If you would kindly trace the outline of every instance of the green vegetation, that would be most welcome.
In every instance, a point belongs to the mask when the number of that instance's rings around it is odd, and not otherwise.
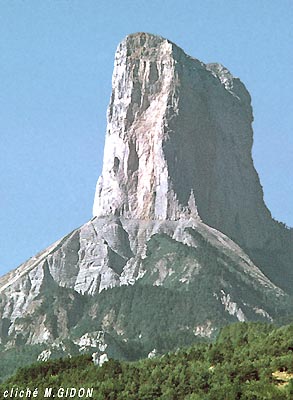
[[[0,386],[0,393],[11,387],[39,389],[39,399],[43,399],[43,394],[46,387],[52,387],[55,394],[60,387],[89,388],[94,388],[94,399],[99,400],[173,400],[278,400],[289,400],[293,398],[293,324],[277,328],[272,325],[259,323],[236,323],[223,328],[214,343],[199,343],[187,348],[156,358],[130,362],[111,360],[100,367],[93,365],[90,356],[81,356],[35,364],[28,368],[20,368],[16,374]]]
[[[38,324],[39,316],[46,316],[45,325],[56,337],[64,335],[63,331],[59,332],[57,323],[58,315],[62,309],[62,319],[68,330],[67,339],[62,341],[66,348],[64,352],[55,348],[51,357],[62,357],[69,353],[73,355],[78,354],[78,347],[72,342],[84,334],[104,330],[106,338],[108,356],[115,359],[133,361],[146,357],[155,347],[160,355],[176,349],[189,346],[202,339],[194,336],[195,329],[199,326],[207,328],[210,321],[211,326],[218,328],[235,322],[236,317],[223,312],[223,307],[213,294],[216,290],[217,275],[210,274],[208,269],[201,272],[201,278],[189,284],[189,290],[175,290],[171,288],[158,287],[138,282],[132,286],[124,286],[104,291],[94,297],[72,293],[71,289],[66,289],[65,295],[60,288],[53,288],[43,295],[41,304],[32,316],[16,320],[22,328],[18,333],[16,339],[7,343],[3,340],[2,347],[0,344],[0,382],[15,373],[17,368],[36,362],[38,355],[45,349],[52,349],[49,343],[36,346],[24,345],[28,339],[28,332]],[[292,322],[292,318],[279,312],[281,324]],[[240,283],[229,290],[233,298],[235,289],[238,296],[243,289]],[[243,309],[248,318],[263,317],[249,314],[249,309]],[[211,340],[215,340],[218,330],[213,330]],[[252,299],[252,303],[258,303],[258,299]]]
[[[3,346],[0,346],[0,352],[1,356],[0,363],[0,382],[4,380],[8,377],[15,372],[15,367],[16,365],[20,367],[25,366],[33,362],[41,352],[44,348],[40,345],[36,345],[34,346],[19,346],[6,350],[4,350]]]

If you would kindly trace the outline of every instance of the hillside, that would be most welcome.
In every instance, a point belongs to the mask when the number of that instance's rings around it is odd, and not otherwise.
[[[115,400],[150,400],[154,399],[175,400],[245,400],[251,399],[260,400],[288,400],[293,398],[293,324],[277,328],[270,324],[254,323],[236,323],[222,329],[214,343],[202,343],[154,358],[133,362],[118,361],[111,359],[101,367],[95,366],[88,355],[40,363],[21,369],[11,378],[0,386],[0,394],[12,387],[19,389],[38,388],[38,399],[43,399],[45,388],[52,388],[52,396],[63,393],[61,387],[66,394],[66,388],[75,388],[82,395],[83,389],[93,391],[93,399],[100,400],[110,399]]]

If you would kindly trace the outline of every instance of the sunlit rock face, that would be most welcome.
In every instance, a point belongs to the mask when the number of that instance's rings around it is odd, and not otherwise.
[[[178,112],[175,80],[175,60],[173,54],[173,44],[159,37],[143,34],[138,34],[126,38],[118,47],[115,58],[111,99],[108,111],[108,122],[102,175],[98,181],[94,207],[94,216],[102,216],[113,214],[135,219],[179,219],[181,215],[192,210],[187,210],[188,201],[193,199],[190,186],[188,197],[184,203],[180,202],[173,187],[172,176],[170,176],[168,161],[165,156],[165,150],[166,140],[170,133],[167,109],[174,115]],[[192,212],[196,213],[195,206]]]
[[[118,47],[115,58],[111,98],[108,110],[108,121],[102,173],[98,181],[93,212],[95,216],[115,215],[133,219],[165,219],[174,220],[198,215],[206,223],[220,230],[247,247],[262,247],[273,231],[270,214],[263,202],[263,192],[251,158],[252,136],[251,124],[253,119],[249,93],[239,79],[233,77],[228,70],[219,64],[205,64],[187,55],[173,43],[160,37],[142,33],[128,36]]]

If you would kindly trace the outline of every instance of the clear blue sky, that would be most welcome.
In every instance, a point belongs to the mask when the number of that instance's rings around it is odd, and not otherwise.
[[[0,0],[0,239],[0,275],[14,267],[91,218],[91,213],[96,181],[101,169],[106,118],[106,108],[109,100],[114,53],[117,45],[129,32],[146,31],[164,36],[181,46],[187,53],[205,62],[220,62],[243,81],[251,93],[255,119],[253,156],[264,190],[266,202],[275,218],[293,227],[293,187],[292,183],[293,129],[293,0],[272,1],[224,0],[137,1],[133,0]]]

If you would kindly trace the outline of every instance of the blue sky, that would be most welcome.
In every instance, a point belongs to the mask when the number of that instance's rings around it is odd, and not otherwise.
[[[293,227],[292,201],[293,197],[292,173],[293,139],[292,133],[293,121],[293,51],[293,2],[289,0],[272,1],[222,0],[141,1],[67,0],[0,0],[0,271],[0,275],[16,267],[22,262],[91,218],[91,213],[96,181],[101,169],[106,121],[106,110],[110,95],[112,67],[116,45],[129,33],[143,31],[159,34],[175,42],[189,54],[205,62],[220,62],[243,81],[251,94],[254,111],[254,139],[253,156],[264,190],[266,202],[275,218]]]

